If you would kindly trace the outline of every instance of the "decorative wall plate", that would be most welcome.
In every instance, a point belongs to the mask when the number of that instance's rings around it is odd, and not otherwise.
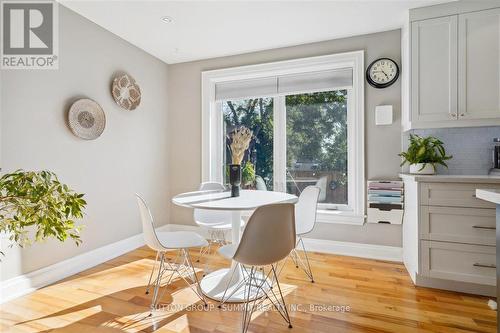
[[[127,74],[120,74],[114,78],[112,85],[112,95],[115,101],[118,105],[124,109],[128,110],[132,110],[136,109],[139,105],[141,101],[141,93],[139,85],[136,82],[133,77]]]
[[[69,127],[74,134],[82,139],[91,140],[98,138],[104,130],[106,121],[105,114],[100,105],[96,102],[90,99],[79,99],[71,105],[68,115]]]

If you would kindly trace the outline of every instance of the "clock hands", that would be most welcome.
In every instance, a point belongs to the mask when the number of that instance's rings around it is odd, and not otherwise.
[[[381,70],[379,71],[374,71],[374,73],[380,73],[380,72],[384,74],[388,80],[389,78],[389,76],[384,72],[386,71]]]

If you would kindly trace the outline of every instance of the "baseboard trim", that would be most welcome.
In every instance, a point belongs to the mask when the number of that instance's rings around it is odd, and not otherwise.
[[[320,252],[338,255],[350,256],[381,260],[389,261],[402,262],[402,248],[400,247],[387,246],[371,244],[347,242],[307,238],[303,238],[307,251]]]
[[[79,255],[29,273],[18,276],[2,282],[0,286],[0,304],[16,298],[75,274],[100,264],[124,254],[144,245],[142,233],[123,240],[92,250]],[[165,231],[169,229],[168,225],[157,228],[157,231]]]
[[[402,248],[398,247],[358,243],[327,240],[307,238],[303,238],[306,247],[309,251],[326,253],[339,255],[350,256],[389,261],[402,262]],[[194,231],[205,237],[209,236],[206,229],[191,225],[169,224],[166,226],[169,231]]]
[[[100,264],[124,254],[144,245],[142,234],[138,234],[129,238],[98,248],[74,257],[26,274],[12,278],[1,283],[0,290],[0,304],[21,296],[80,272]],[[378,245],[305,238],[304,239],[305,247],[310,251],[349,256],[391,261],[402,262],[402,248],[396,247]],[[208,233],[206,229],[190,225],[168,224],[158,228],[157,231],[195,231],[208,239]]]

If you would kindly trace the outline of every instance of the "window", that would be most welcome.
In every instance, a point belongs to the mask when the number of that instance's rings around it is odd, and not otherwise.
[[[348,205],[347,188],[348,190],[347,168],[347,90],[332,91],[292,95],[286,96],[286,166],[286,191],[298,196],[306,186],[313,185],[320,187],[319,203],[327,207],[335,207],[332,205]]]
[[[320,202],[318,206],[318,221],[355,224],[364,224],[364,155],[363,144],[364,138],[363,115],[363,51],[342,54],[204,72],[202,76],[202,121],[203,125],[202,170],[203,181],[213,180],[227,183],[227,165],[231,163],[228,148],[230,133],[241,125],[253,130],[254,136],[242,162],[242,183],[245,188],[284,191],[298,195],[306,186],[315,185],[320,187]]]

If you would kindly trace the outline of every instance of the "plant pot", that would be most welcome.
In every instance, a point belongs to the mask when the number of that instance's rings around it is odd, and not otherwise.
[[[237,164],[230,164],[229,167],[229,178],[231,186],[231,196],[234,197],[238,197],[240,193],[241,177],[241,165]]]
[[[433,175],[436,173],[433,166],[429,163],[425,164],[425,167],[423,167],[424,163],[419,163],[415,164],[411,164],[410,167],[410,173],[413,174],[429,175]]]

